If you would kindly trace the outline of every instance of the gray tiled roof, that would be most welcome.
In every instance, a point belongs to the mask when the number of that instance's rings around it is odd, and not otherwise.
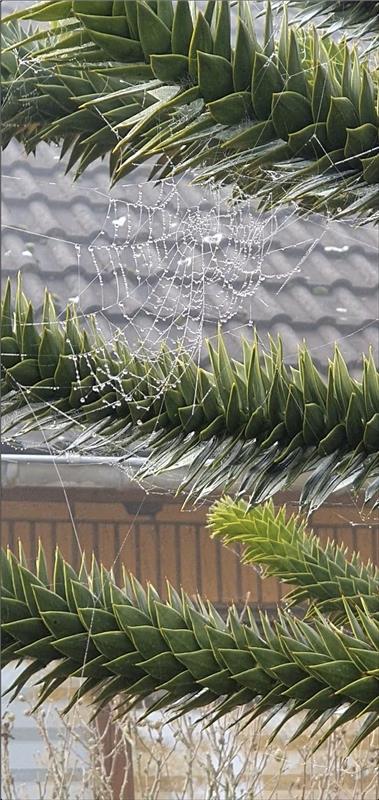
[[[268,332],[282,335],[288,359],[295,356],[299,342],[305,337],[319,366],[325,367],[334,342],[339,341],[351,369],[359,369],[361,353],[372,344],[378,359],[379,343],[379,290],[378,232],[371,228],[354,229],[343,223],[324,224],[326,220],[315,218],[307,222],[288,211],[276,214],[272,223],[244,208],[239,217],[224,205],[219,212],[212,206],[213,196],[203,188],[189,186],[187,178],[180,179],[174,192],[169,186],[164,189],[146,182],[148,167],[140,167],[129,178],[129,184],[120,184],[109,192],[107,165],[97,163],[74,184],[59,159],[59,148],[38,145],[36,157],[26,157],[22,149],[13,141],[2,156],[3,226],[2,253],[3,276],[12,275],[22,268],[25,288],[35,305],[40,308],[45,284],[55,294],[60,310],[70,298],[78,298],[82,313],[97,312],[98,325],[109,335],[120,325],[131,342],[144,338],[153,345],[163,337],[193,340],[213,334],[220,318],[231,348],[237,348],[239,334],[254,323],[265,342]],[[3,15],[21,6],[21,0],[2,0]],[[160,308],[160,321],[153,324]]]
[[[234,213],[224,203],[218,211],[212,207],[213,196],[206,189],[191,186],[182,177],[175,188],[146,184],[147,167],[137,169],[126,185],[121,184],[109,193],[107,165],[98,163],[73,185],[71,176],[65,176],[58,148],[39,145],[36,156],[27,157],[15,142],[3,154],[2,175],[3,207],[3,275],[13,275],[22,268],[25,288],[37,307],[41,305],[43,287],[47,284],[56,296],[60,309],[69,298],[78,298],[82,313],[101,310],[98,323],[110,333],[118,326],[124,327],[127,336],[134,341],[148,333],[148,341],[155,342],[170,327],[171,339],[184,337],[182,326],[192,299],[189,341],[199,327],[199,297],[204,304],[204,335],[212,335],[219,318],[232,333],[254,323],[264,339],[268,331],[282,334],[287,355],[293,358],[299,341],[306,337],[317,361],[324,366],[334,341],[341,341],[344,354],[352,368],[359,366],[360,354],[371,343],[378,352],[379,293],[378,232],[368,227],[356,229],[342,223],[325,224],[323,219],[304,220],[287,211],[276,215],[271,222],[245,208]],[[159,306],[161,319],[152,334],[150,329]],[[231,347],[238,338],[230,336]]]

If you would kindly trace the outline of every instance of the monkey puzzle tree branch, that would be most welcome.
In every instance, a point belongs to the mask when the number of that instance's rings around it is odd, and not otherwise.
[[[57,318],[51,295],[46,291],[41,324],[34,321],[33,307],[23,293],[20,277],[14,305],[8,283],[1,308],[1,345],[3,441],[24,442],[26,434],[43,430],[45,446],[65,447],[74,452],[112,455],[125,459],[135,455],[145,458],[137,477],[142,480],[168,472],[177,466],[186,470],[178,488],[191,500],[230,490],[246,495],[250,504],[264,501],[308,472],[300,501],[311,509],[318,507],[332,491],[344,486],[365,490],[366,501],[376,503],[379,485],[379,375],[371,352],[364,356],[361,380],[353,379],[337,346],[325,380],[318,371],[305,344],[300,348],[295,369],[284,362],[281,340],[270,340],[270,351],[262,352],[256,335],[252,342],[241,341],[241,361],[230,357],[220,332],[215,346],[208,341],[209,370],[200,367],[183,348],[171,351],[164,347],[155,355],[131,352],[122,333],[108,343],[99,335],[94,318],[88,327],[81,321],[74,306],[68,306],[64,323]]]
[[[230,183],[236,191],[255,196],[264,209],[294,202],[305,212],[310,209],[339,217],[347,216],[363,223],[378,220],[379,200],[378,70],[360,61],[355,48],[289,24],[284,10],[279,36],[274,35],[274,16],[268,2],[263,40],[258,42],[249,1],[238,3],[235,38],[232,34],[230,0],[209,0],[203,12],[183,0],[175,4],[168,0],[114,0],[57,0],[17,11],[4,21],[3,44],[3,144],[15,136],[32,152],[39,141],[62,142],[62,153],[69,153],[68,169],[75,167],[77,177],[95,160],[108,154],[113,184],[151,156],[159,159],[152,173],[156,177],[196,168],[197,180]],[[18,19],[51,22],[47,29],[31,32],[17,28]]]
[[[304,519],[294,514],[288,516],[285,505],[276,510],[271,501],[251,509],[243,500],[237,501],[224,497],[213,505],[208,515],[209,528],[213,537],[221,537],[224,543],[229,546],[239,542],[243,547],[242,563],[263,565],[265,576],[277,576],[284,582],[295,586],[284,599],[288,606],[296,605],[305,600],[309,602],[308,616],[318,611],[330,615],[334,621],[343,624],[347,624],[346,605],[355,608],[363,598],[370,613],[379,615],[379,570],[371,562],[364,564],[357,553],[348,558],[346,547],[330,540],[324,545],[312,531],[308,531]]]
[[[248,721],[267,711],[281,711],[287,720],[301,711],[306,712],[295,735],[299,735],[315,723],[314,736],[328,720],[329,725],[320,742],[342,723],[366,715],[352,748],[378,726],[379,650],[379,628],[377,620],[369,614],[363,602],[353,613],[348,604],[345,609],[352,619],[350,632],[340,629],[318,612],[313,624],[297,619],[288,612],[279,614],[273,623],[262,613],[257,624],[249,611],[247,623],[243,623],[232,607],[225,622],[211,605],[200,599],[196,601],[168,586],[168,600],[162,600],[150,583],[145,590],[133,576],[125,572],[123,588],[115,587],[112,576],[94,561],[89,575],[83,562],[78,575],[57,551],[52,579],[48,574],[43,551],[40,546],[35,571],[28,570],[21,550],[19,558],[10,552],[2,558],[3,666],[13,661],[28,662],[11,687],[15,696],[31,678],[38,675],[40,688],[39,705],[68,678],[74,676],[83,680],[71,699],[69,708],[83,697],[90,698],[98,711],[111,700],[119,698],[119,713],[125,713],[136,702],[152,699],[148,711],[166,709],[167,719],[212,704],[213,711],[205,711],[208,724],[239,706]],[[335,711],[341,712],[332,720]]]

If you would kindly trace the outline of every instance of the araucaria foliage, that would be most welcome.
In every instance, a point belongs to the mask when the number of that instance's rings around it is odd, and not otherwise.
[[[309,605],[306,617],[311,617],[318,611],[328,614],[336,623],[349,624],[349,617],[346,611],[347,606],[354,609],[363,599],[369,612],[374,615],[379,615],[379,569],[371,563],[364,564],[357,553],[348,558],[346,547],[329,539],[325,546],[321,544],[318,537],[308,531],[304,519],[294,514],[288,517],[285,506],[275,510],[272,501],[250,510],[244,501],[233,501],[225,496],[214,504],[209,514],[209,526],[213,537],[221,537],[224,543],[231,546],[236,542],[241,543],[243,548],[242,561],[247,564],[257,564],[263,567],[265,576],[275,576],[295,587],[284,597],[288,608],[307,600]]]
[[[362,222],[377,221],[379,208],[378,69],[368,61],[361,61],[355,47],[318,33],[316,29],[289,25],[285,5],[279,34],[274,33],[274,15],[268,2],[263,40],[257,40],[250,3],[240,0],[237,7],[236,34],[232,35],[230,0],[209,0],[203,11],[186,0],[113,0],[50,0],[18,11],[5,20],[3,35],[3,144],[15,136],[32,152],[39,141],[62,142],[62,153],[70,153],[67,169],[75,167],[77,177],[96,159],[109,154],[112,182],[118,181],[147,159],[159,157],[152,174],[163,176],[196,167],[199,180],[231,183],[235,189],[257,197],[262,208],[295,202],[299,208],[352,218]],[[307,8],[300,20],[331,9],[322,20],[334,32],[341,20],[351,24],[353,33],[377,42],[378,3],[293,3]],[[18,27],[19,19],[51,22],[38,32]]]
[[[18,559],[11,551],[2,556],[3,665],[15,661],[32,660],[17,677],[12,688],[16,695],[35,674],[40,680],[40,704],[71,675],[83,679],[80,687],[73,696],[68,707],[88,695],[98,710],[119,695],[119,711],[124,712],[139,701],[151,698],[148,712],[165,707],[168,718],[212,704],[214,714],[207,712],[208,723],[239,706],[247,722],[266,712],[281,712],[279,725],[301,711],[305,712],[297,730],[297,736],[311,726],[314,737],[329,722],[318,743],[348,720],[364,717],[353,747],[379,726],[378,706],[379,672],[378,574],[371,565],[361,565],[357,555],[350,562],[341,548],[330,547],[325,556],[302,524],[293,518],[286,524],[284,509],[275,516],[271,506],[246,512],[226,501],[211,513],[211,524],[216,533],[246,542],[248,557],[268,565],[268,570],[299,586],[290,600],[309,600],[310,619],[297,617],[288,610],[279,611],[274,622],[261,612],[256,622],[249,608],[244,622],[232,606],[225,621],[213,606],[200,598],[194,601],[168,584],[167,600],[161,599],[150,583],[145,590],[133,576],[125,572],[123,588],[116,587],[112,576],[93,559],[89,575],[83,562],[78,575],[57,551],[52,579],[48,574],[43,551],[40,547],[34,572],[27,568],[21,549]],[[327,613],[343,615],[343,626],[335,624]],[[289,562],[282,561],[283,542],[288,544]],[[324,602],[322,614],[314,602],[321,594]],[[299,558],[292,556],[298,545]],[[366,596],[358,596],[361,586]]]
[[[289,8],[297,11],[294,21],[299,24],[313,23],[333,34],[337,33],[345,36],[347,40],[351,39],[360,40],[363,44],[363,52],[374,51],[379,45],[379,3],[375,0],[286,0]],[[281,4],[276,0],[273,6],[279,8]]]
[[[292,485],[298,476],[310,472],[303,489],[301,503],[315,509],[333,491],[346,484],[355,489],[365,488],[366,501],[377,502],[379,467],[379,374],[371,352],[364,356],[361,380],[353,379],[337,346],[329,366],[327,381],[320,375],[305,344],[300,348],[295,367],[285,365],[280,340],[270,342],[270,352],[262,352],[257,339],[241,341],[241,361],[230,357],[220,333],[215,347],[208,342],[210,370],[202,369],[183,349],[171,352],[164,348],[154,356],[131,353],[122,334],[106,344],[93,325],[88,331],[81,323],[73,306],[67,308],[65,324],[58,321],[51,295],[46,291],[41,324],[35,324],[32,305],[26,298],[19,280],[14,306],[9,282],[2,302],[1,321],[2,414],[11,421],[3,426],[3,436],[17,443],[27,433],[43,427],[50,446],[70,446],[72,451],[110,454],[127,459],[137,454],[145,459],[138,476],[143,479],[183,465],[186,476],[177,491],[186,491],[189,499],[202,498],[218,490],[244,493],[251,503],[262,502],[277,491]]]

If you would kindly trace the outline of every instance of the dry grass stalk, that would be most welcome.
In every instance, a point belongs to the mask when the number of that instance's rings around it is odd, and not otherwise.
[[[270,744],[268,740],[273,724],[269,721],[264,728],[258,721],[246,728],[232,715],[207,728],[189,715],[165,725],[163,715],[157,713],[141,721],[141,708],[131,712],[126,720],[112,723],[113,749],[109,747],[110,717],[93,722],[86,721],[85,714],[63,716],[57,707],[52,707],[47,714],[39,710],[32,715],[39,732],[42,754],[35,759],[45,770],[46,779],[38,785],[38,795],[31,796],[27,787],[16,786],[10,763],[10,753],[17,736],[12,714],[4,713],[2,730],[3,800],[123,800],[290,800],[366,800],[376,800],[379,796],[379,737],[374,735],[347,758],[346,751],[355,731],[352,725],[334,734],[319,751],[312,753],[311,737],[304,737],[292,745],[285,744],[295,726],[288,723],[284,732]],[[115,770],[120,770],[120,753],[124,761],[129,746],[132,753],[135,791],[132,799],[127,790],[128,771],[123,770],[117,798],[114,789]],[[49,729],[49,716],[57,713],[60,724],[59,740],[52,741]],[[28,702],[26,713],[31,713]]]
[[[208,728],[198,724],[189,715],[164,726],[162,716],[158,714],[137,724],[130,718],[127,723],[129,729],[134,730],[133,761],[136,791],[134,800],[290,800],[376,800],[379,796],[379,737],[374,735],[347,758],[346,753],[355,731],[352,725],[334,734],[318,752],[312,753],[311,738],[306,736],[291,745],[285,744],[296,725],[288,723],[271,745],[268,740],[274,723],[267,722],[267,731],[258,720],[243,730],[243,724],[236,723],[237,715],[222,719]]]
[[[34,755],[36,774],[36,780],[33,786],[20,784],[12,770],[12,744],[17,742],[17,729],[14,715],[6,711],[2,718],[2,800],[116,800],[114,792],[114,773],[122,755],[122,763],[127,766],[128,741],[126,727],[115,721],[107,714],[92,721],[88,721],[88,713],[84,706],[68,715],[64,715],[58,706],[50,705],[47,712],[40,709],[32,713],[30,701],[24,698],[25,702],[25,716],[31,715],[37,728],[39,741],[38,751]],[[58,736],[52,736],[52,725],[58,726]],[[124,769],[123,783],[126,788],[128,770]],[[121,783],[120,800],[125,793]]]

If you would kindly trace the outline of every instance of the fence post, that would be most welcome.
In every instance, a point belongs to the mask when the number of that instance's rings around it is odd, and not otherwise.
[[[113,721],[111,713],[109,709],[104,709],[98,714],[97,721],[98,729],[101,737],[104,759],[104,764],[107,775],[110,779],[111,786],[112,790],[113,800],[135,800],[134,780],[133,769],[132,750],[130,742],[124,742],[124,746],[121,745],[123,738],[120,727]]]

